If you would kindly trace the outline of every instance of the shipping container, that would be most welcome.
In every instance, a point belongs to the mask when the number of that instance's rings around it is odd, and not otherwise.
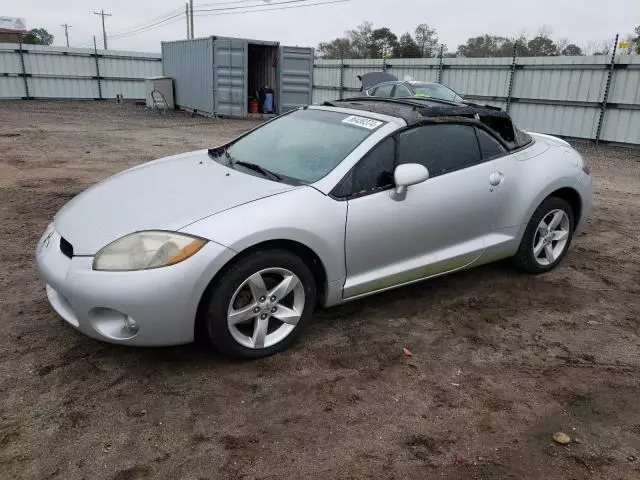
[[[282,113],[311,103],[312,96],[313,63],[314,57],[312,48],[282,46],[277,42],[211,36],[202,38],[162,43],[162,59],[163,75],[173,78],[176,106],[206,115],[245,117],[249,115],[251,98],[258,100],[258,108],[261,113]],[[272,100],[270,109],[266,99],[270,93]]]

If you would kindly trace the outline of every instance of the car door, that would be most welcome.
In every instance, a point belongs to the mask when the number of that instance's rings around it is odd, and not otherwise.
[[[347,274],[343,294],[345,298],[355,297],[468,266],[480,257],[485,247],[483,238],[492,231],[492,221],[498,198],[498,190],[491,182],[495,183],[494,163],[482,159],[474,126],[448,123],[423,125],[405,130],[386,140],[371,151],[344,180],[348,186],[338,193],[348,200],[345,248]],[[391,197],[393,170],[396,164],[421,163],[430,171],[430,178],[421,184],[410,186],[405,197],[399,200]]]

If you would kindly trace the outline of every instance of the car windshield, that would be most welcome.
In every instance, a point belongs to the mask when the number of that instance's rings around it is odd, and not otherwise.
[[[303,108],[268,123],[236,141],[225,151],[231,163],[250,164],[260,167],[283,178],[303,183],[312,183],[324,177],[346,158],[345,157],[365,139],[381,126],[384,122],[361,116],[351,115],[335,112]]]
[[[413,86],[416,96],[421,97],[431,98],[449,101],[453,101],[458,102],[463,99],[452,90],[442,85],[436,84],[421,84]]]

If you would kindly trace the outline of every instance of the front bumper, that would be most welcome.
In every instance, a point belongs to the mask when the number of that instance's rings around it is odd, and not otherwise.
[[[39,272],[46,284],[47,297],[55,311],[68,323],[90,337],[113,343],[144,346],[161,346],[188,343],[194,340],[194,324],[199,301],[212,278],[234,255],[234,251],[210,241],[192,257],[178,264],[162,268],[129,272],[108,272],[92,270],[93,257],[87,256],[66,257],[60,249],[60,236],[51,224],[38,243],[36,256]]]

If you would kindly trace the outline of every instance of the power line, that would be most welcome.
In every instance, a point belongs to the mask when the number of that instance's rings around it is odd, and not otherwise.
[[[181,13],[157,23],[146,27],[137,29],[129,32],[125,32],[116,36],[117,35],[110,36],[111,39],[119,39],[128,37],[136,35],[174,23],[182,20],[182,16],[186,14],[182,11]]]
[[[179,12],[182,12],[182,8],[177,8],[158,15],[154,17],[149,18],[142,22],[126,26],[112,34],[110,36],[118,35],[129,32],[129,31],[147,26],[151,23],[159,21],[171,16]]]
[[[312,0],[287,0],[271,4],[266,8],[254,8],[262,5],[248,5],[240,7],[232,7],[197,10],[201,5],[195,5],[196,8],[191,13],[192,16],[212,16],[225,15],[244,14],[256,12],[264,12],[324,5],[350,2],[352,0],[327,0],[311,3],[305,3]],[[115,39],[119,39],[133,36],[177,22],[182,20],[182,16],[186,15],[186,11],[181,11],[155,22],[147,24],[131,30],[112,35],[108,38]],[[223,2],[220,4],[226,4],[244,3],[248,1],[258,1],[256,0],[237,0],[230,2]],[[190,28],[191,38],[193,38],[193,32],[189,18],[187,18]]]
[[[196,6],[200,7],[211,6],[215,6],[232,4],[251,3],[249,2],[264,4],[268,4],[272,1],[270,0],[231,0],[233,1],[228,1],[208,3],[196,5]],[[260,5],[254,5],[257,6],[262,6]]]
[[[107,38],[105,26],[105,16],[111,16],[111,14],[107,13],[106,15],[104,11],[102,8],[101,12],[92,12],[95,14],[101,16],[102,22],[103,38],[103,42],[104,50],[107,50]]]
[[[161,20],[154,23],[115,35],[111,35],[110,38],[115,39],[126,37],[135,34],[150,30],[179,21],[185,13],[184,12],[180,12]]]
[[[207,9],[195,10],[198,12],[223,11],[236,10],[256,7],[260,7],[263,5],[254,5],[252,6],[243,6],[227,7]],[[274,7],[278,5],[287,4],[308,2],[310,0],[288,0],[279,2],[267,4],[271,7]]]
[[[352,0],[332,0],[330,1],[325,1],[300,5],[293,5],[276,8],[265,8],[250,10],[243,11],[225,12],[207,13],[196,15],[199,16],[209,16],[228,15],[249,13],[260,12],[264,12],[297,8],[309,7],[314,6],[333,4],[349,2]],[[287,3],[285,2],[279,2],[282,3]]]

